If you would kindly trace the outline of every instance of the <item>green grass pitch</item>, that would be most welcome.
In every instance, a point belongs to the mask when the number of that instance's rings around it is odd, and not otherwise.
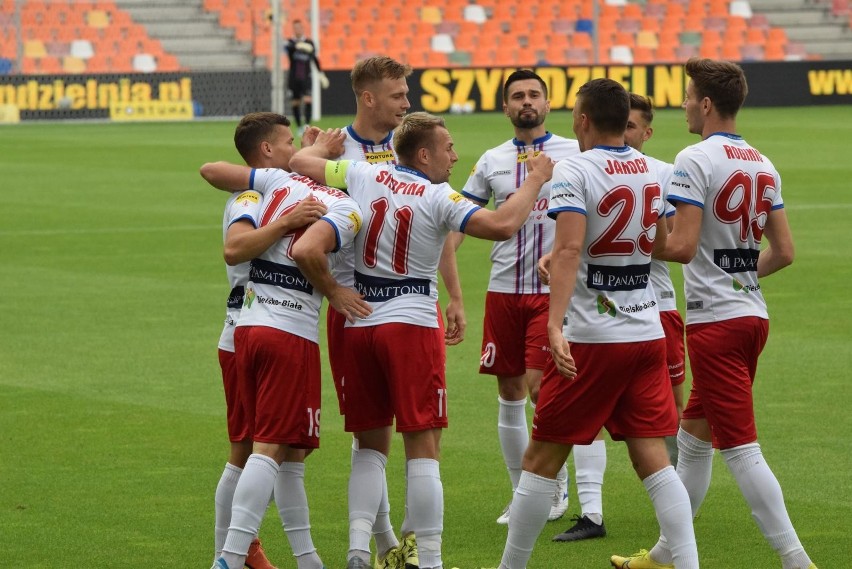
[[[25,124],[0,128],[0,169],[2,173],[0,379],[0,556],[10,568],[105,567],[209,567],[213,548],[213,493],[227,455],[224,406],[216,352],[227,290],[221,251],[221,218],[225,195],[207,187],[196,171],[205,160],[239,160],[231,142],[235,121],[167,124]],[[738,126],[745,137],[773,159],[783,176],[785,200],[798,251],[795,265],[763,282],[772,317],[769,343],[762,357],[755,389],[759,438],[768,461],[782,484],[789,512],[807,550],[821,569],[843,567],[849,555],[852,512],[852,453],[850,413],[852,239],[849,142],[852,138],[849,107],[743,110]],[[484,293],[489,271],[489,244],[468,238],[458,253],[468,321],[466,341],[448,350],[450,425],[443,438],[442,473],[445,496],[444,558],[447,569],[497,566],[507,531],[494,522],[511,495],[496,436],[496,382],[477,374]],[[653,544],[657,535],[652,507],[628,462],[624,445],[610,442],[603,498],[608,538],[572,544],[553,544],[549,538],[567,528],[568,518],[545,526],[529,567],[607,568],[611,553],[627,554]],[[315,544],[329,569],[345,566],[350,435],[344,434],[328,373],[324,375],[322,446],[308,461],[307,484]],[[695,525],[701,561],[708,568],[747,569],[780,567],[780,562],[760,534],[726,467],[716,454],[712,487]],[[447,117],[460,157],[452,181],[460,189],[479,153],[512,136],[507,119],[496,114]],[[682,111],[660,111],[646,152],[666,160],[699,138],[687,133]],[[296,567],[272,507],[260,532],[268,553],[281,569]],[[388,467],[393,523],[398,529],[403,513],[403,452],[397,440]],[[548,122],[551,131],[571,137],[569,113],[553,112]],[[329,117],[321,126],[345,125],[351,117]],[[574,493],[569,515],[579,512]]]

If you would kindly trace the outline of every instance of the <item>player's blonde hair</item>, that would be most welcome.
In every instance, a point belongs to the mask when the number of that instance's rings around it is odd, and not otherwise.
[[[686,74],[691,78],[698,96],[702,99],[706,97],[710,99],[720,116],[724,118],[734,118],[744,102],[748,92],[748,88],[744,72],[740,66],[732,62],[694,57],[689,59],[685,65]]]
[[[396,79],[407,77],[412,74],[412,69],[410,65],[401,63],[387,56],[374,56],[356,62],[350,74],[352,88],[357,98],[373,84],[379,82],[383,79]]]
[[[425,147],[431,149],[434,145],[434,133],[437,128],[446,128],[444,119],[425,112],[414,112],[406,115],[400,125],[394,132],[394,148],[401,162],[410,164],[414,159],[418,150]]]

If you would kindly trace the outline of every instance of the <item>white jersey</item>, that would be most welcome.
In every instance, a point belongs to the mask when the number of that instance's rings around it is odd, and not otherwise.
[[[494,242],[491,254],[492,266],[488,290],[494,292],[524,294],[547,293],[550,289],[540,281],[536,267],[539,259],[552,249],[555,223],[547,216],[549,197],[549,184],[543,184],[536,203],[523,227],[510,240]],[[527,174],[526,160],[542,151],[555,161],[579,154],[579,144],[574,140],[561,137],[548,132],[545,136],[535,139],[529,147],[521,141],[513,139],[485,152],[476,163],[462,191],[463,195],[483,206],[493,197],[497,209],[523,184]]]
[[[299,229],[279,240],[257,258],[251,261],[243,308],[237,326],[267,326],[282,330],[318,343],[318,322],[322,296],[301,272],[291,257],[290,248],[303,231]],[[318,223],[328,222],[334,228],[337,240],[337,250],[351,242],[361,226],[361,215],[357,204],[348,196],[338,190],[324,186],[307,177],[277,169],[252,169],[250,188],[264,195],[256,226],[261,227],[282,216],[311,194],[329,208]]]
[[[392,144],[393,133],[391,131],[381,142],[375,142],[358,137],[351,124],[344,129],[346,136],[344,143],[344,152],[337,160],[346,160],[361,161],[371,163],[395,163],[396,159]],[[342,248],[335,254],[333,275],[340,285],[354,288],[354,242]]]
[[[671,279],[669,266],[666,261],[651,259],[650,279],[658,304],[659,311],[677,311],[675,290]],[[665,208],[665,217],[672,217],[675,213],[675,207],[666,200],[668,190],[673,170],[673,165],[659,160],[655,158],[646,156],[646,160],[656,163],[661,176],[660,181]]]
[[[234,266],[226,265],[226,269],[230,290],[227,302],[225,322],[217,348],[234,353],[234,331],[244,299],[244,294],[249,272],[249,263],[245,262]],[[226,204],[223,220],[223,241],[231,224],[241,220],[248,220],[254,223],[258,216],[262,197],[259,193],[250,190],[244,192],[231,194]]]
[[[564,335],[570,341],[585,343],[620,343],[652,340],[664,337],[654,292],[649,285],[650,257],[656,232],[656,223],[665,211],[658,164],[628,146],[618,147],[598,146],[579,155],[560,162],[555,166],[551,183],[550,214],[553,218],[561,212],[577,212],[586,216],[586,232],[574,292],[565,318]]]
[[[433,184],[420,172],[400,165],[370,164],[363,162],[346,163],[345,181],[349,193],[365,213],[364,228],[355,239],[355,287],[372,306],[373,312],[368,318],[357,320],[353,326],[372,326],[394,322],[436,328],[438,324],[436,304],[438,298],[437,271],[444,242],[449,231],[463,231],[470,216],[480,208],[452,189],[448,183]]]
[[[669,195],[673,202],[685,202],[703,208],[702,224],[697,253],[691,262],[684,266],[687,323],[707,323],[747,316],[768,317],[766,306],[757,277],[757,264],[763,231],[771,210],[783,208],[780,175],[769,160],[737,135],[716,133],[699,143],[686,148],[676,157]]]

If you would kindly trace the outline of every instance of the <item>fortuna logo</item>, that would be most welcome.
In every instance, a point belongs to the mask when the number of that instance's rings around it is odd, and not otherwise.
[[[614,302],[603,295],[598,295],[596,301],[597,309],[599,314],[603,314],[605,313],[614,318],[616,315],[616,306]]]
[[[250,309],[252,304],[255,300],[256,296],[255,292],[252,287],[248,287],[245,295],[244,304],[246,308]]]

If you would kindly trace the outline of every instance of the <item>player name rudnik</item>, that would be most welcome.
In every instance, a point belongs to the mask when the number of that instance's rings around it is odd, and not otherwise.
[[[648,173],[647,161],[643,158],[638,158],[631,160],[623,161],[607,159],[607,167],[603,170],[608,174],[629,174]]]
[[[382,170],[376,178],[376,181],[383,184],[389,188],[392,193],[406,195],[423,196],[425,189],[425,184],[421,184],[416,182],[402,182],[394,178],[390,172]]]
[[[740,148],[728,145],[723,145],[727,158],[747,161],[762,162],[764,161],[762,156],[757,150],[750,148]]]

